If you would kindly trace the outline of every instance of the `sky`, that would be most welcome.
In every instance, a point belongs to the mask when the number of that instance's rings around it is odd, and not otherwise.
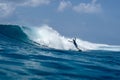
[[[32,26],[30,27],[39,26],[45,24],[51,27],[56,30],[62,35],[68,37],[77,37],[83,40],[89,41],[91,42],[108,44],[115,45],[120,45],[120,36],[119,38],[120,30],[120,4],[120,0],[0,0],[0,24],[14,24],[26,26]]]

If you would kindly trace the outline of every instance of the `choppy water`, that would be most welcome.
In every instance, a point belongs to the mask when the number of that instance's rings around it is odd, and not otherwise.
[[[10,31],[9,36],[7,31],[6,35],[4,32],[8,30],[4,29],[1,27],[3,30],[0,30],[0,32],[3,34],[0,34],[0,80],[120,80],[120,51],[116,51],[96,50],[91,50],[80,52],[78,52],[74,50],[63,50],[50,48],[39,46],[41,45],[37,45],[27,40],[23,39],[23,37],[22,35],[22,40],[19,36],[19,38],[17,38],[11,35],[12,34]],[[25,39],[27,37],[25,36],[24,36]]]

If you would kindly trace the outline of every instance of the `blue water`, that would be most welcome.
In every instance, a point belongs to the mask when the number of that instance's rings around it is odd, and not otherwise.
[[[120,51],[113,51],[97,50],[93,50],[80,52],[72,50],[62,50],[44,47],[40,46],[28,39],[27,35],[25,35],[19,27],[7,27],[10,26],[11,25],[7,25],[5,28],[6,25],[0,25],[0,80],[120,80]],[[17,28],[18,29],[13,29],[13,28]]]

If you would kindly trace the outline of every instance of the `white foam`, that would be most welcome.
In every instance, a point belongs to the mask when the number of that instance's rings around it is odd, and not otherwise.
[[[48,25],[44,25],[40,27],[34,27],[34,28],[32,27],[28,29],[29,28],[24,29],[24,32],[28,35],[30,39],[42,45],[45,45],[51,48],[66,50],[77,50],[73,44],[74,43],[72,43],[67,40],[72,40],[72,38],[68,38],[61,35],[55,30],[48,26]],[[85,50],[107,50],[120,51],[120,46],[115,46],[104,44],[90,43],[92,42],[85,41],[78,38],[76,40],[78,45],[80,49]]]

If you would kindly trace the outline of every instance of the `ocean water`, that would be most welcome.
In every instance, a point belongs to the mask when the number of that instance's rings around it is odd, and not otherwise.
[[[57,31],[46,25],[44,25],[40,27],[27,27],[15,25],[0,25],[0,80],[120,80],[120,46],[93,43],[86,41],[82,40],[78,38],[77,39],[78,46],[83,50],[82,52],[78,52],[72,43],[71,43],[67,40],[71,40],[71,38],[68,38],[59,34]]]

